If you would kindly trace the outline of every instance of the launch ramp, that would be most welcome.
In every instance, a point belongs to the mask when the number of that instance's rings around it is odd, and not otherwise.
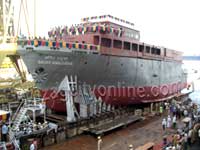
[[[140,116],[128,116],[120,118],[114,120],[111,122],[105,123],[101,125],[90,129],[89,132],[95,135],[101,135],[107,132],[114,130],[118,128],[123,127],[135,122],[142,120],[142,117]]]

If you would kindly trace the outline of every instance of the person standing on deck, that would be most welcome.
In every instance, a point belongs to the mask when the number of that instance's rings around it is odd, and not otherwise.
[[[163,131],[165,131],[167,123],[165,117],[162,121],[162,125]]]

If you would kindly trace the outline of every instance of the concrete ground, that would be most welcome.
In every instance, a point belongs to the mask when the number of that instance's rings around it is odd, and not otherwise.
[[[163,135],[167,133],[162,131],[162,126],[161,124],[163,117],[157,116],[153,116],[155,117],[150,117],[146,120],[134,123],[125,128],[116,130],[111,132],[112,133],[107,134],[102,137],[102,146],[101,150],[128,150],[128,144],[132,144],[134,149],[139,146],[144,144],[148,142],[160,143],[162,141]],[[62,143],[47,147],[43,148],[43,150],[68,150],[66,149],[73,150],[93,150],[97,149],[97,138],[93,136],[89,135],[82,135],[69,139]]]
[[[200,139],[199,141],[191,145],[193,146],[189,149],[191,150],[200,150]]]

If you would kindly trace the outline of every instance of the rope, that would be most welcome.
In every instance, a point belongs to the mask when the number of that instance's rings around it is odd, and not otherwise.
[[[25,0],[25,5],[24,3],[26,12],[25,14],[27,15],[27,20],[29,20],[29,15],[28,11],[27,0]],[[29,26],[28,22],[27,21],[27,25],[28,31],[30,29]],[[29,38],[30,36],[30,31],[29,33]]]
[[[20,4],[20,8],[19,13],[18,20],[17,33],[17,37],[19,34],[19,26],[21,15],[22,2],[24,0],[21,0]]]
[[[30,37],[30,34],[28,20],[28,12],[27,1],[25,0],[25,5],[23,1],[24,0],[21,0],[20,5],[19,15],[18,20],[17,33],[17,37],[19,35],[19,31],[21,16],[21,11],[23,8],[26,23],[27,28],[28,32],[28,36]]]
[[[29,16],[28,9],[27,0],[25,0],[25,2],[27,13],[27,17]],[[28,18],[28,19],[29,19],[30,18]]]
[[[24,3],[22,3],[23,8],[25,17],[26,25],[27,25],[28,35],[30,38],[30,34],[28,22],[27,18],[28,18],[26,13]],[[24,0],[22,0],[22,1],[23,1]]]

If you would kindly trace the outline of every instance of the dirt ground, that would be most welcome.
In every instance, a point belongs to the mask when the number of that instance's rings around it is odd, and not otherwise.
[[[125,128],[119,129],[103,136],[102,139],[102,146],[101,150],[128,150],[128,145],[131,144],[133,145],[133,149],[148,142],[152,142],[157,143],[161,142],[164,134],[161,123],[163,117],[155,116],[147,119],[146,120],[134,123]],[[62,143],[47,147],[43,148],[43,150],[68,150],[66,149],[73,150],[93,150],[97,149],[97,138],[93,136],[89,135],[82,135],[69,139]]]

